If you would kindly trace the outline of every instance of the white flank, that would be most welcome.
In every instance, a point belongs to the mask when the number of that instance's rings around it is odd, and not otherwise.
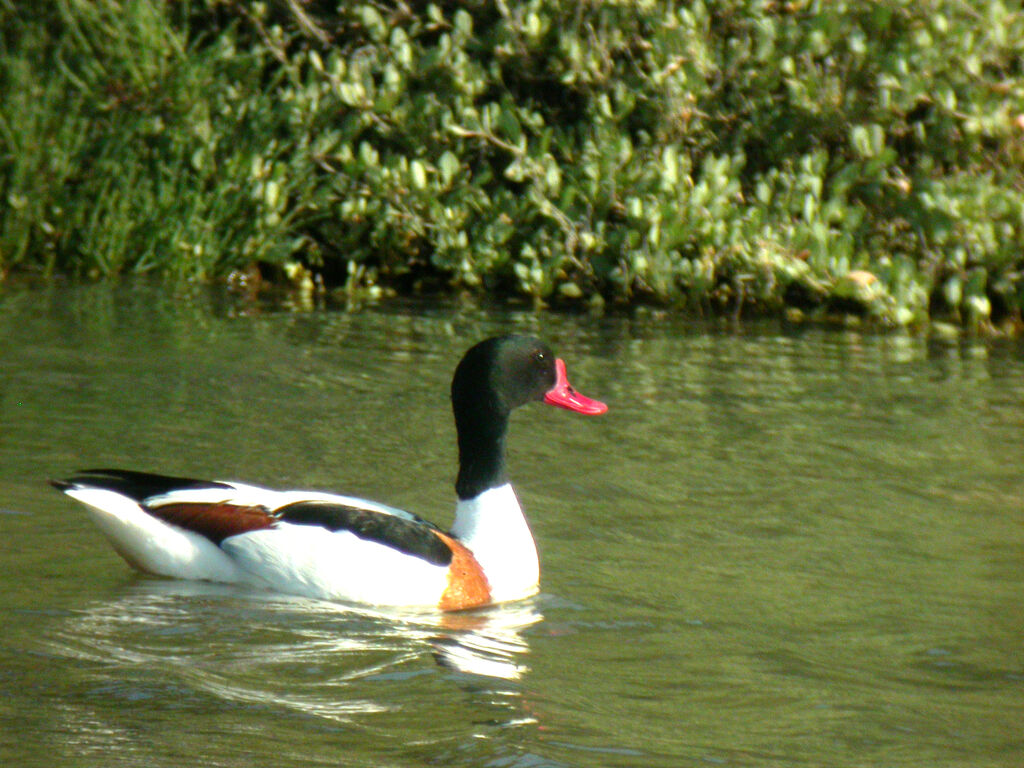
[[[298,595],[390,606],[436,606],[448,585],[448,567],[433,565],[418,557],[402,553],[382,544],[362,539],[347,531],[331,532],[319,527],[281,523],[273,529],[249,532],[224,539],[222,546],[244,569],[258,575],[277,589]]]
[[[96,523],[118,553],[135,568],[153,574],[186,579],[195,579],[226,582],[250,581],[220,548],[203,536],[163,522],[147,513],[134,500],[114,491],[92,488],[70,488],[65,493],[86,505]]]
[[[455,520],[450,532],[470,549],[480,564],[490,584],[493,602],[501,602],[525,598],[538,592],[539,566],[537,552],[533,537],[511,484],[507,483],[499,487],[489,489],[472,499],[459,501],[456,508]]]

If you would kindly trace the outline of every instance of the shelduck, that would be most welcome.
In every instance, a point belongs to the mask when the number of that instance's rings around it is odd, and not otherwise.
[[[576,391],[568,381],[565,364],[539,339],[511,334],[487,339],[469,349],[456,367],[450,391],[460,453],[454,525],[448,532],[410,512],[363,499],[330,493],[273,490],[236,482],[200,480],[116,469],[87,470],[52,485],[86,505],[105,537],[129,564],[143,572],[167,577],[250,584],[290,594],[375,605],[435,607],[442,610],[460,610],[529,597],[539,588],[537,547],[505,469],[505,439],[511,410],[537,400],[586,415],[604,414],[608,406]]]

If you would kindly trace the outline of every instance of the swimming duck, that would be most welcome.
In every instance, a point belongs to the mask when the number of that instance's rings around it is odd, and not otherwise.
[[[486,339],[468,350],[456,368],[451,387],[459,456],[455,521],[448,532],[414,514],[383,504],[339,494],[262,488],[238,482],[201,480],[116,469],[87,470],[52,485],[86,505],[96,523],[118,553],[139,571],[167,577],[250,584],[289,594],[375,605],[434,607],[449,612],[529,597],[539,588],[537,547],[505,469],[505,439],[511,410],[536,400],[583,414],[603,414],[608,406],[576,391],[568,381],[565,364],[541,340],[512,334]]]

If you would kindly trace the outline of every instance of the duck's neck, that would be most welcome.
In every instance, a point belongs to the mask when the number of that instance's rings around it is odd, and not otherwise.
[[[458,500],[452,534],[468,547],[480,565],[488,581],[493,602],[521,599],[537,592],[539,569],[535,543],[505,469],[505,439],[511,410],[493,390],[467,397],[458,371],[453,386],[453,404],[459,448],[459,472],[456,484]]]
[[[460,501],[474,499],[489,489],[501,486],[508,482],[505,467],[505,437],[508,425],[508,411],[493,403],[471,409],[457,410],[455,415],[459,454],[459,473],[456,482],[456,491]]]
[[[455,519],[451,532],[470,549],[482,568],[490,586],[492,602],[499,602],[519,599],[532,595],[538,590],[539,568],[537,552],[533,537],[511,484],[507,482],[496,487],[492,487],[471,498],[460,498],[457,504]]]

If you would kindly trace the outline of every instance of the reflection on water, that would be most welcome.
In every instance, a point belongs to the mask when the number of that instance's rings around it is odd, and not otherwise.
[[[32,736],[51,746],[44,756],[66,764],[174,765],[173,756],[208,748],[212,733],[219,748],[237,756],[225,764],[251,765],[253,755],[277,755],[280,764],[337,764],[338,745],[355,737],[376,749],[405,749],[415,726],[417,748],[429,755],[484,745],[494,732],[540,727],[520,682],[529,671],[530,643],[526,632],[543,620],[536,600],[474,612],[448,615],[371,609],[257,592],[231,586],[135,577],[104,599],[94,599],[49,623],[48,631],[34,642],[36,656],[47,666],[65,670],[59,683],[47,684],[57,698]],[[478,723],[470,734],[462,729],[468,713]],[[422,729],[423,716],[440,718],[434,728]],[[17,765],[46,764],[40,752],[35,763],[21,756]]]
[[[141,579],[123,593],[75,612],[47,639],[48,652],[93,665],[111,680],[131,679],[142,670],[144,677],[158,677],[167,685],[207,692],[225,701],[275,707],[340,722],[350,722],[354,715],[382,712],[393,706],[385,701],[354,697],[352,691],[358,681],[419,675],[422,658],[432,656],[442,668],[469,675],[493,679],[489,686],[510,706],[515,703],[516,689],[500,687],[500,681],[517,681],[528,669],[529,643],[521,632],[543,619],[533,600],[473,612],[446,614],[379,609],[261,593],[227,585]]]

